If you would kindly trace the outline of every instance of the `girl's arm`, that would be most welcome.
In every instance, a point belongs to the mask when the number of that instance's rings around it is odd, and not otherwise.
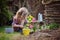
[[[12,24],[14,25],[11,26],[16,27],[24,28],[23,27],[23,25]]]
[[[22,20],[21,25],[24,25],[25,20]]]
[[[13,18],[12,28],[13,27],[18,27],[23,28],[23,25],[16,24],[16,19]]]

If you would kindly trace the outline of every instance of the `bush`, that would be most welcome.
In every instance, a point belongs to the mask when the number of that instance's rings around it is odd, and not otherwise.
[[[1,9],[0,14],[0,25],[4,25],[9,21],[11,20],[13,13],[9,11],[7,4],[7,0],[0,0],[0,11]]]
[[[55,29],[59,28],[59,24],[55,23],[52,23],[44,26],[40,26],[39,28],[40,30],[49,29]]]
[[[49,28],[51,29],[55,29],[59,28],[59,24],[55,23],[51,23],[50,25],[49,23]]]

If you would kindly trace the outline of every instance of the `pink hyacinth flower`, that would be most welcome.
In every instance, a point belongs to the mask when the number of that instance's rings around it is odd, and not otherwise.
[[[33,28],[33,25],[30,25],[29,28]]]
[[[32,22],[36,22],[36,19],[34,18],[33,17]]]

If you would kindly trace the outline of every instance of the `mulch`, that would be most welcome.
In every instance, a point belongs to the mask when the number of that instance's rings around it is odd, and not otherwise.
[[[40,31],[43,33],[47,33],[51,35],[52,36],[46,37],[39,37],[38,40],[60,40],[60,27],[59,29],[49,30],[44,30]]]
[[[33,33],[28,36],[21,36],[17,39],[22,40],[60,40],[60,28],[58,29],[50,30],[46,29],[48,30],[44,30],[38,31]],[[15,37],[15,36],[14,35],[14,37]]]
[[[48,30],[44,30],[38,31],[34,33],[27,37],[27,40],[60,40],[60,28],[58,29],[50,30],[46,29]]]

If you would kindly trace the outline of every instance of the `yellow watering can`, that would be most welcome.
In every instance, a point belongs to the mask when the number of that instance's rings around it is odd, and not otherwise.
[[[28,28],[23,28],[23,33],[26,37],[27,36],[30,34],[30,29]]]

